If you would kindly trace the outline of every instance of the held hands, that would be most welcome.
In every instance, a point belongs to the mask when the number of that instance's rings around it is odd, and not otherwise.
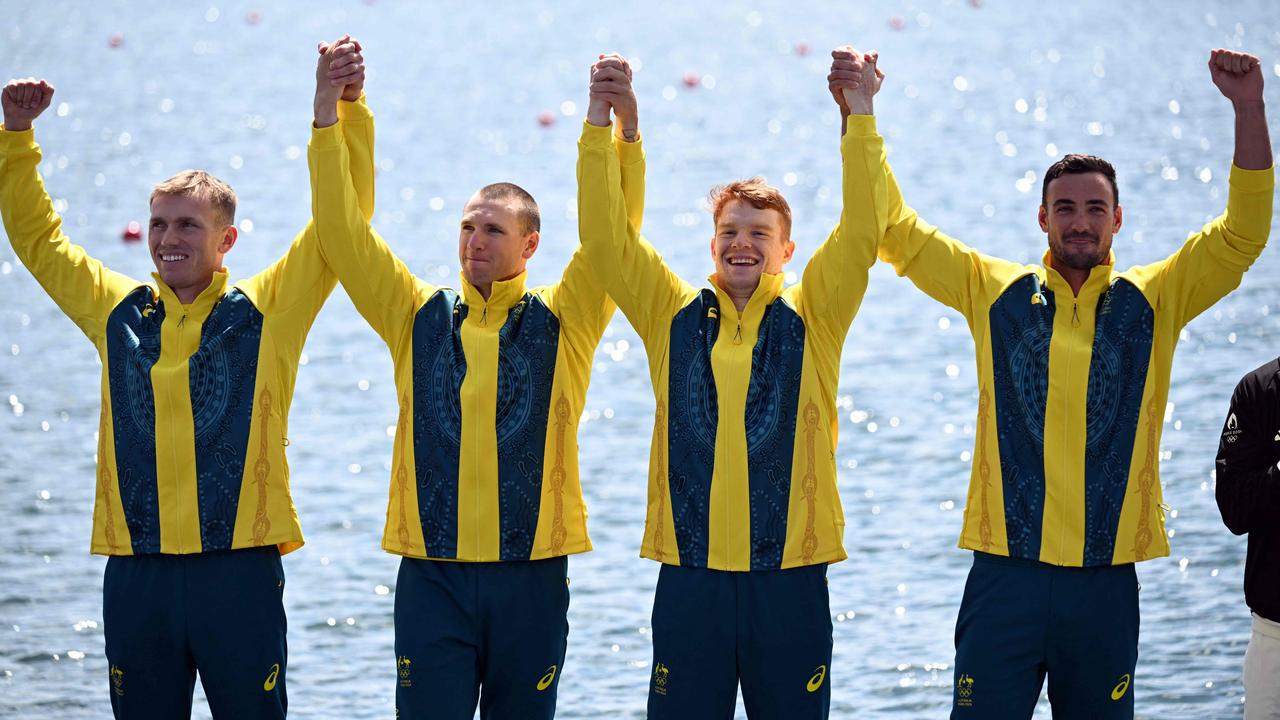
[[[33,78],[15,79],[6,84],[0,94],[0,105],[3,109],[4,126],[7,131],[24,131],[30,129],[33,120],[49,107],[55,90],[47,81]]]
[[[1212,80],[1224,96],[1237,105],[1244,103],[1261,103],[1263,99],[1263,74],[1259,58],[1255,55],[1218,48],[1212,50],[1208,63]]]
[[[879,90],[885,76],[877,67],[878,53],[874,51],[863,53],[847,45],[832,51],[833,60],[828,78],[830,92],[844,115],[854,114],[869,115],[873,114],[873,97]]]
[[[338,100],[353,101],[360,97],[365,79],[365,69],[360,42],[347,34],[332,43],[319,43],[317,47],[319,54],[316,72],[316,89],[314,107],[316,128],[328,127],[337,122],[336,104]]]
[[[604,126],[609,125],[609,111],[612,110],[625,140],[631,141],[635,139],[638,126],[638,104],[632,85],[633,70],[627,60],[617,53],[600,54],[597,61],[591,66],[589,90],[590,94],[587,121],[593,125]]]

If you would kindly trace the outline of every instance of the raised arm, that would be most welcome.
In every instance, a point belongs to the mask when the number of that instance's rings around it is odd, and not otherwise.
[[[638,233],[642,224],[644,205],[645,160],[638,130],[638,109],[634,94],[630,89],[631,68],[627,60],[618,54],[600,55],[597,66],[605,65],[623,71],[627,82],[615,92],[611,102],[616,118],[614,145],[619,165],[622,190],[629,226]],[[607,293],[603,283],[587,257],[585,248],[578,246],[555,289],[554,305],[559,316],[575,320],[576,330],[581,331],[580,344],[594,347],[613,315],[616,305]],[[604,114],[607,121],[608,108]]]
[[[1237,286],[1243,274],[1263,251],[1269,236],[1275,183],[1271,148],[1263,98],[1263,71],[1258,57],[1246,53],[1217,49],[1211,52],[1208,64],[1212,80],[1220,91],[1232,104],[1234,112],[1235,146],[1226,212],[1189,237],[1180,250],[1152,268],[1161,273],[1160,293],[1165,302],[1178,309],[1180,322],[1187,323]]]
[[[371,116],[363,102],[362,92],[364,77],[362,49],[358,41],[345,36],[332,43],[320,45],[316,73],[318,106],[325,97],[333,114],[333,132],[344,134],[352,145],[361,148],[351,154],[360,160],[350,166],[348,183],[356,182],[359,190],[361,213],[373,214],[373,137]],[[240,284],[258,301],[266,312],[288,315],[291,319],[282,326],[297,330],[298,340],[304,337],[316,315],[336,284],[337,276],[325,260],[320,244],[314,214],[312,219],[282,257],[261,273]],[[352,122],[337,123],[339,112],[336,107],[340,99],[345,107],[340,115],[352,118]]]
[[[1234,391],[1216,458],[1216,500],[1225,525],[1237,535],[1272,526],[1280,515],[1280,472],[1276,464],[1280,459],[1280,451],[1272,436],[1275,432],[1275,409],[1280,401],[1274,372],[1264,375],[1254,372],[1242,379]],[[1269,363],[1267,367],[1273,369],[1276,363]]]
[[[975,298],[981,294],[990,275],[989,268],[993,265],[1010,265],[1005,261],[986,256],[942,232],[921,218],[914,209],[907,205],[891,168],[883,154],[882,170],[886,177],[887,227],[877,249],[878,259],[892,265],[899,276],[906,276],[920,289],[934,299],[970,317],[975,306]],[[843,115],[842,130],[846,135],[851,116],[850,107],[844,96],[844,82],[847,78],[847,58],[845,63],[833,64],[828,86]]]
[[[313,220],[320,249],[326,262],[337,274],[357,309],[389,346],[394,349],[403,338],[415,303],[417,281],[407,267],[371,228],[372,208],[366,206],[361,188],[366,183],[372,197],[372,157],[365,158],[365,147],[372,147],[373,117],[364,106],[364,116],[358,132],[351,128],[336,98],[328,88],[321,67],[318,71],[314,123],[308,153],[310,172]]]
[[[846,119],[841,146],[843,174],[843,205],[839,224],[814,254],[805,268],[799,291],[801,313],[810,321],[826,326],[840,345],[859,306],[867,286],[869,269],[876,261],[876,248],[885,231],[887,206],[884,174],[881,169],[884,163],[883,139],[876,131],[873,100],[885,76],[877,67],[876,53],[864,54],[847,45],[832,51],[833,60],[829,83],[839,90],[839,103]]]
[[[38,171],[42,153],[34,140],[33,121],[50,106],[55,89],[45,80],[11,80],[0,93],[0,104],[3,108],[4,128],[0,135],[0,212],[10,242],[18,257],[60,308],[91,338],[97,337],[111,308],[139,283],[110,270],[67,237]]]
[[[591,67],[591,100],[579,143],[578,180],[579,231],[582,251],[599,281],[646,342],[670,319],[693,288],[671,272],[654,247],[639,236],[643,202],[644,164],[639,142],[637,103],[631,83],[631,70],[619,56],[603,56]],[[610,120],[611,109],[618,121],[617,138]]]

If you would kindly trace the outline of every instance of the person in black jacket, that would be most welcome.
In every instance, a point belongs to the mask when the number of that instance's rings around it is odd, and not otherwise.
[[[1244,582],[1245,599],[1253,614],[1252,636],[1245,655],[1245,720],[1280,719],[1280,465],[1280,357],[1246,374],[1235,388],[1216,459],[1216,498],[1224,523],[1234,534],[1249,534]]]

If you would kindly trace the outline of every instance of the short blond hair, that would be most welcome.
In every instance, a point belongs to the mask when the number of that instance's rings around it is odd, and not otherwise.
[[[783,239],[789,239],[792,222],[791,209],[780,191],[776,187],[769,185],[762,177],[757,176],[744,180],[740,180],[711,188],[708,199],[713,215],[713,221],[717,223],[724,208],[730,201],[739,200],[747,203],[758,210],[769,209],[777,211],[783,218]]]
[[[234,224],[237,201],[235,193],[227,183],[204,171],[196,170],[186,170],[156,185],[151,193],[150,202],[154,202],[157,196],[189,196],[209,204],[213,209],[217,220],[224,225]]]

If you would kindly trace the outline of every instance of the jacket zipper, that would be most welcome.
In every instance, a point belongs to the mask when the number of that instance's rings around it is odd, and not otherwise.
[[[1070,373],[1075,347],[1076,334],[1074,330],[1080,326],[1080,322],[1078,310],[1079,301],[1078,296],[1073,299],[1073,304],[1071,324],[1073,329],[1069,336],[1067,357],[1066,378],[1070,381]],[[1059,526],[1059,532],[1060,536],[1058,552],[1061,561],[1065,541],[1066,509],[1066,503],[1061,503]],[[1066,468],[1068,464],[1068,439],[1070,435],[1070,430],[1064,421],[1063,458],[1062,468]],[[1069,405],[1073,399],[1072,393],[1068,392],[1066,397]],[[1065,413],[1068,408],[1063,408]]]
[[[182,487],[179,468],[176,456],[176,449],[171,446],[170,450],[174,472],[175,492],[178,501],[177,506],[179,510],[179,520],[181,517],[181,509],[183,505],[181,493]],[[178,332],[176,340],[177,346],[174,350],[180,355],[184,350],[182,340],[183,330],[188,314],[185,310],[177,325]],[[183,528],[183,523],[179,521],[176,525],[179,531],[178,542],[178,552],[182,553],[186,550],[184,538],[182,534]],[[169,388],[167,394],[171,421],[177,415],[173,402],[173,390]]]

